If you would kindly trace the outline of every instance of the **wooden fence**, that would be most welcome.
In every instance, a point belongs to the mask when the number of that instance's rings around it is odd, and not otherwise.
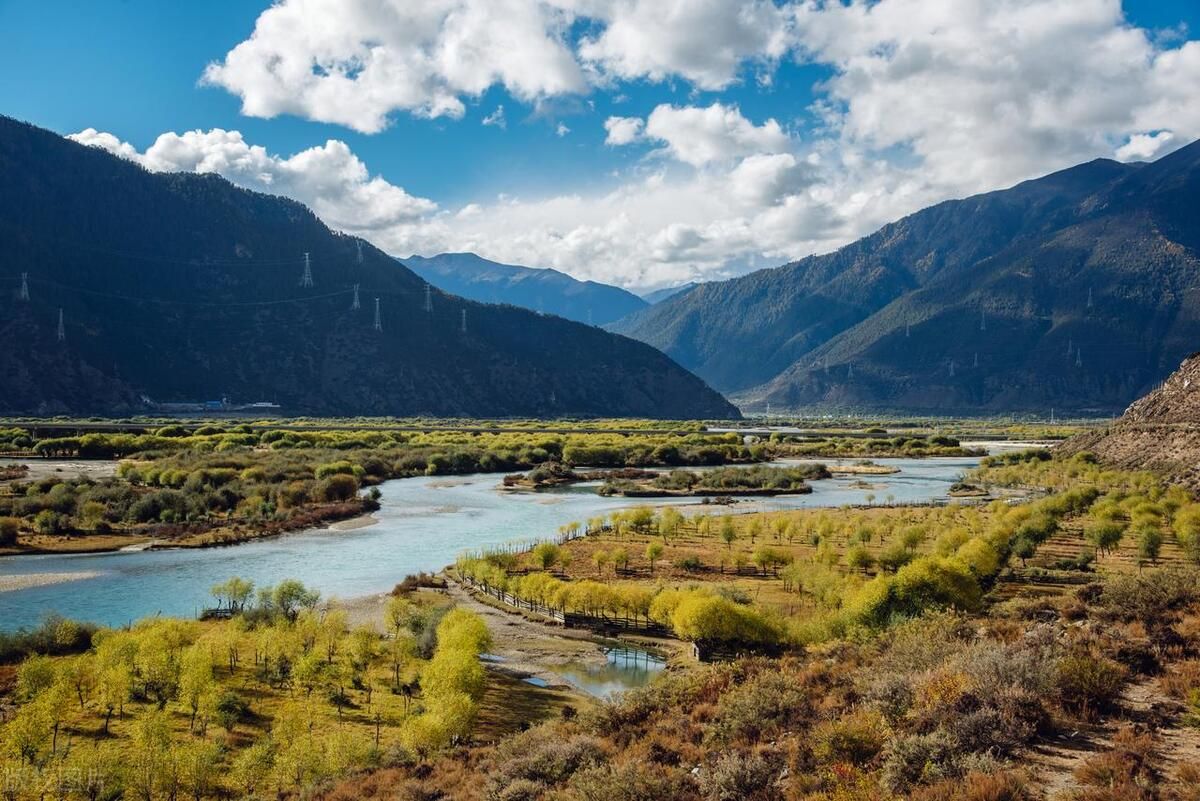
[[[475,581],[466,577],[461,577],[462,584],[472,590],[486,595],[517,610],[533,612],[549,618],[567,628],[582,628],[606,631],[619,630],[666,636],[671,633],[667,628],[653,621],[622,616],[593,615],[568,611],[521,598],[505,591]]]

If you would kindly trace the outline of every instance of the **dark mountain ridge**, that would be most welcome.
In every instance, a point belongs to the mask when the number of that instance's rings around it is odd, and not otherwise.
[[[818,406],[977,413],[1016,410],[1103,412],[1117,411],[1167,373],[1200,339],[1197,245],[1200,227],[1199,145],[1192,145],[1149,165],[1096,160],[1003,190],[939,204],[910,216],[836,252],[695,290],[637,315],[614,328],[654,344],[719,387],[736,391],[744,408],[771,403],[774,409]]]
[[[581,281],[559,271],[504,264],[485,259],[473,253],[444,253],[427,258],[415,256],[400,260],[411,270],[426,281],[447,292],[485,303],[504,303],[593,325],[605,325],[647,306],[647,302],[623,289],[593,281]]]
[[[510,307],[484,305],[442,293],[363,240],[332,232],[300,203],[243,190],[214,175],[153,174],[130,162],[11,119],[0,118],[0,331],[0,413],[128,413],[143,409],[142,395],[159,402],[219,399],[278,401],[287,412],[316,414],[579,415],[729,418],[737,410],[696,378],[650,347],[587,326]],[[309,254],[313,286],[301,286],[305,251]],[[21,296],[20,273],[28,273],[29,300]],[[374,328],[377,297],[381,331]],[[57,336],[61,308],[64,340]],[[356,286],[361,307],[352,309]]]

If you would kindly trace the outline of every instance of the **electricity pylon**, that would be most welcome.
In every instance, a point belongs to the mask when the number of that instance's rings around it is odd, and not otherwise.
[[[304,254],[304,269],[300,281],[300,286],[303,288],[313,288],[313,279],[311,269],[310,254],[306,251]]]

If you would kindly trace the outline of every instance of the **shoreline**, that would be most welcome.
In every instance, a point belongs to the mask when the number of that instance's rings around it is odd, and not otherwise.
[[[235,546],[261,540],[271,539],[305,531],[346,532],[374,526],[380,522],[372,510],[344,518],[331,517],[323,526],[304,525],[280,530],[257,533],[229,540],[199,539],[213,534],[209,532],[186,536],[177,540],[163,539],[147,535],[84,535],[80,537],[60,536],[54,538],[62,547],[20,544],[0,549],[0,567],[9,558],[44,555],[87,555],[154,550],[185,549],[196,550]]]
[[[0,594],[7,592],[12,592],[97,578],[104,574],[98,571],[82,571],[78,572],[40,573],[5,575],[0,575]]]

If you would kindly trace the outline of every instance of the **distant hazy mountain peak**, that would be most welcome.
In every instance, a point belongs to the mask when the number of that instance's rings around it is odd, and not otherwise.
[[[699,285],[695,282],[688,282],[684,284],[662,288],[641,294],[641,298],[649,304],[654,305],[674,296],[682,294],[689,291]]]
[[[445,291],[483,302],[509,304],[594,325],[604,325],[647,306],[646,301],[623,289],[593,281],[581,281],[557,270],[498,263],[472,253],[444,253],[429,257],[415,255],[399,261],[431,284]]]

